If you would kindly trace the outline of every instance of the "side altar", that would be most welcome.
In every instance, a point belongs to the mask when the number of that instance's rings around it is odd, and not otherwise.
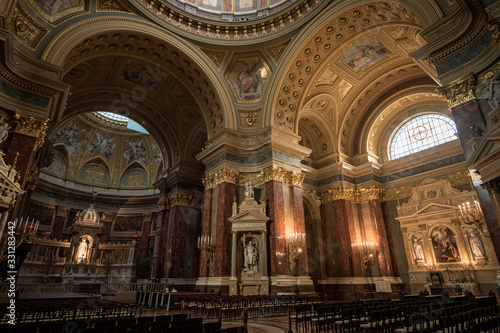
[[[231,276],[229,282],[229,295],[269,295],[269,284],[267,254],[267,223],[269,219],[265,214],[265,200],[259,205],[254,198],[253,184],[249,180],[245,185],[245,198],[242,203],[238,205],[235,198],[232,215],[228,220],[231,222],[232,228]]]

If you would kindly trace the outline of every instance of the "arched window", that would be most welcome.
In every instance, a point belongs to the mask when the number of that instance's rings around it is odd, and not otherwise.
[[[457,130],[454,122],[446,116],[439,114],[424,114],[411,119],[402,125],[395,134],[390,145],[390,160],[395,159],[453,140],[457,138],[456,134]]]

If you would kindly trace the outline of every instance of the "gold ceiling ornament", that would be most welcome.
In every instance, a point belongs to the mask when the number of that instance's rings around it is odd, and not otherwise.
[[[203,53],[205,53],[210,60],[214,63],[217,68],[219,68],[227,54],[228,53],[224,51],[212,50],[208,49],[200,48]]]
[[[372,187],[360,190],[360,201],[379,200],[383,200],[385,197],[386,191],[383,189],[378,188],[374,185]]]
[[[248,110],[244,110],[238,109],[238,111],[240,122],[240,127],[245,128],[254,128],[259,127],[260,123],[260,117],[262,112],[262,108],[256,108],[258,109]]]
[[[169,197],[170,204],[170,208],[172,208],[176,206],[185,206],[192,207],[193,205],[193,196],[191,195],[184,195],[180,193],[178,193]]]
[[[325,191],[321,193],[321,198],[322,204],[338,200],[347,200],[355,202],[358,199],[359,195],[358,191],[348,188],[342,186],[337,188],[330,190]]]
[[[150,212],[146,212],[148,213],[143,213],[143,222],[151,222],[152,220],[152,213]]]
[[[464,78],[438,89],[441,96],[447,100],[450,108],[453,108],[475,99],[476,78],[471,74]]]
[[[99,0],[97,4],[97,10],[100,11],[117,11],[130,12],[127,8],[122,5],[120,1],[112,0]]]
[[[239,175],[239,171],[225,167],[224,167],[218,171],[214,174],[214,186],[217,186],[225,182],[233,184],[236,184]]]
[[[289,40],[266,48],[266,49],[275,61],[276,62],[278,62],[281,56],[286,48],[289,44],[291,40],[290,38]]]
[[[48,31],[45,29],[26,13],[22,6],[18,3],[16,7],[15,7],[9,15],[10,19],[9,24],[9,29],[20,42],[27,47],[33,50],[35,49],[42,36]]]
[[[261,171],[261,174],[264,180],[264,184],[270,181],[276,181],[284,183],[286,183],[287,174],[287,170],[285,168],[281,167],[276,167],[273,166],[266,168]]]
[[[500,26],[499,22],[491,22],[489,23],[488,24],[488,29],[491,33],[492,31],[492,37],[496,42],[496,43],[500,45]]]
[[[67,217],[70,210],[70,208],[68,207],[56,206],[56,217],[63,217],[63,218]]]

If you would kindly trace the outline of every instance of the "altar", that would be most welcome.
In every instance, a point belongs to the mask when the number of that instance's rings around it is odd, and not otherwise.
[[[260,204],[254,199],[253,188],[250,181],[246,183],[245,198],[242,203],[238,205],[235,198],[233,205],[233,213],[229,220],[232,226],[231,276],[229,282],[229,295],[269,295],[269,284],[267,254],[267,223],[269,219],[265,214],[265,205],[264,201]]]

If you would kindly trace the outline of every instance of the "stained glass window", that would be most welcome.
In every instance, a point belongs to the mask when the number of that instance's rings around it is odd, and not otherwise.
[[[416,117],[403,124],[397,131],[392,140],[390,147],[390,160],[395,159],[453,140],[457,138],[456,134],[457,130],[454,121],[444,115],[436,114],[424,114]]]

